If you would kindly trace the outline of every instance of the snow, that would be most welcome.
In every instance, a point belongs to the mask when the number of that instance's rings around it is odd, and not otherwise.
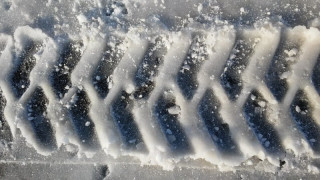
[[[287,59],[292,65],[291,69],[281,75],[281,79],[286,79],[291,89],[305,88],[309,94],[315,94],[313,89],[308,89],[307,78],[300,75],[307,71],[310,75],[319,51],[320,33],[316,27],[320,26],[318,15],[313,16],[309,14],[318,14],[319,8],[305,8],[311,10],[307,13],[300,7],[301,3],[289,4],[272,1],[260,1],[256,4],[251,2],[238,2],[230,0],[219,1],[181,0],[172,1],[166,0],[158,1],[134,0],[103,1],[67,0],[63,1],[53,0],[44,1],[36,0],[26,3],[22,0],[6,0],[0,2],[0,58],[1,62],[0,85],[9,101],[4,113],[13,132],[18,128],[29,144],[33,145],[40,154],[47,155],[51,153],[38,146],[37,141],[27,123],[23,121],[23,108],[15,108],[22,107],[36,86],[41,85],[49,99],[48,113],[53,122],[58,146],[67,145],[68,151],[76,151],[69,144],[78,145],[79,153],[91,154],[82,148],[70,125],[61,125],[69,118],[66,111],[74,99],[74,93],[78,87],[86,90],[91,101],[90,115],[96,128],[97,137],[105,154],[114,158],[129,156],[139,159],[142,163],[159,165],[166,169],[171,169],[183,159],[203,159],[215,165],[235,167],[254,155],[267,160],[277,166],[278,159],[265,153],[263,148],[248,129],[241,108],[248,93],[253,88],[259,89],[267,100],[259,102],[260,109],[269,108],[277,110],[269,113],[279,114],[274,125],[279,133],[283,146],[299,155],[313,152],[308,145],[296,145],[295,140],[303,137],[296,131],[282,131],[283,128],[292,127],[292,123],[286,113],[295,92],[290,90],[282,103],[277,103],[265,86],[263,79],[281,36],[285,36],[303,47],[301,51],[295,48],[286,50]],[[134,102],[132,112],[143,137],[146,147],[150,151],[146,154],[124,150],[115,125],[109,118],[110,104],[123,88],[128,94],[134,92],[135,88],[132,78],[148,46],[148,41],[153,41],[157,35],[162,35],[169,52],[164,56],[164,64],[159,67],[159,75],[154,79],[155,87],[149,99]],[[221,104],[221,117],[229,126],[232,136],[237,143],[242,154],[236,158],[223,156],[202,128],[204,123],[198,121],[197,106],[206,88],[212,88]],[[224,65],[233,47],[238,31],[255,40],[255,49],[247,69],[238,71],[243,74],[244,92],[236,103],[229,101],[219,82]],[[171,95],[176,98],[176,105],[168,109],[169,113],[176,116],[184,129],[193,129],[186,132],[194,149],[194,154],[177,157],[173,156],[153,115],[152,109],[161,93],[169,89]],[[176,84],[175,77],[190,46],[194,31],[206,35],[205,42],[208,46],[208,61],[200,56],[199,62],[204,61],[197,78],[199,86],[194,98],[190,102],[185,100]],[[81,50],[84,54],[71,75],[72,87],[67,86],[68,94],[61,100],[57,100],[53,93],[47,78],[52,69],[58,70],[55,63],[57,59],[59,46],[68,38],[83,41],[84,45]],[[37,54],[37,64],[30,76],[31,84],[22,99],[15,99],[5,79],[14,64],[14,58],[10,52],[13,51],[19,54],[28,39],[42,42],[46,45],[41,53]],[[101,54],[107,42],[114,48],[116,39],[124,39],[124,43],[118,47],[126,53],[108,81],[109,94],[105,99],[99,98],[91,81],[91,75],[101,58]],[[301,24],[291,26],[282,15],[292,11],[307,14],[311,17]],[[170,127],[164,132],[170,135],[170,141],[177,140]],[[183,72],[189,71],[190,67],[186,62],[183,66]],[[294,109],[299,113],[307,114],[297,105]],[[195,46],[196,50],[203,53],[204,49]],[[269,147],[270,141],[265,141],[264,146]],[[101,81],[101,76],[95,76],[96,81]],[[314,102],[318,111],[320,102]],[[309,2],[308,6],[312,6],[318,2]],[[257,96],[251,95],[251,100],[255,100]],[[86,122],[84,126],[90,126],[91,122]],[[129,143],[134,143],[137,139],[131,139]],[[310,166],[309,170],[314,171],[315,167]],[[215,127],[215,131],[220,131],[219,127]],[[317,142],[314,138],[309,142]],[[31,121],[34,117],[27,117]],[[277,10],[275,4],[279,5]]]

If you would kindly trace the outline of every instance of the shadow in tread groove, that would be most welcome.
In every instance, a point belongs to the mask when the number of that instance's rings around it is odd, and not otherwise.
[[[242,81],[242,77],[241,76],[244,71],[248,65],[249,59],[253,53],[254,48],[255,44],[254,39],[245,38],[238,34],[235,43],[234,47],[226,64],[223,72],[221,75],[221,84],[226,92],[227,92],[228,97],[233,101],[235,101],[241,92],[241,91],[243,87]]]
[[[70,41],[66,43],[65,43],[61,49],[61,53],[59,57],[58,64],[56,65],[55,66],[53,71],[51,75],[51,80],[53,88],[55,93],[58,98],[63,98],[64,96],[72,85],[71,80],[70,81],[71,74],[78,62],[80,61],[82,53],[81,50],[83,44],[81,41],[75,42]]]
[[[266,74],[265,78],[266,80],[266,84],[274,96],[278,101],[282,101],[285,96],[287,91],[288,91],[288,84],[286,80],[287,76],[287,74],[290,70],[290,66],[295,60],[299,53],[299,49],[298,45],[288,40],[283,33],[282,33],[280,42],[277,49],[267,73]]]
[[[115,44],[115,46],[113,47],[109,45],[106,46],[103,56],[92,78],[94,86],[101,98],[105,98],[107,95],[112,84],[112,75],[115,69],[121,60],[124,54],[124,50],[120,48],[117,47],[121,45],[122,45],[122,41],[118,40]]]
[[[314,67],[312,75],[312,80],[313,84],[319,95],[320,95],[320,56],[319,54],[316,65]]]
[[[142,151],[146,150],[145,149],[144,145],[143,140],[138,127],[135,122],[134,118],[131,112],[132,111],[133,103],[133,97],[132,95],[125,92],[126,91],[121,91],[121,92],[117,98],[113,101],[111,108],[111,114],[114,121],[119,129],[122,138],[124,142],[126,147],[130,149],[134,149]]]
[[[268,104],[267,102],[257,90],[252,90],[247,99],[244,105],[243,110],[247,123],[252,130],[255,134],[262,145],[266,150],[269,153],[277,155],[282,155],[284,152],[283,148],[278,135],[274,128],[268,121],[267,118],[267,108]]]
[[[173,95],[169,91],[165,91],[163,95],[161,95],[159,99],[158,99],[154,108],[155,115],[158,121],[162,131],[164,134],[170,146],[173,153],[182,154],[190,153],[192,152],[192,148],[189,142],[188,138],[183,129],[179,121],[179,119],[180,107],[175,104],[175,99]]]
[[[95,170],[93,174],[93,177],[91,177],[95,180],[103,180],[110,174],[110,170],[108,166],[107,165],[99,164],[97,166],[96,164]]]
[[[39,42],[35,42],[31,40],[28,40],[24,48],[21,53],[21,54],[16,57],[17,59],[15,66],[10,78],[11,85],[14,93],[17,98],[20,98],[24,93],[29,86],[30,85],[30,81],[29,79],[30,73],[35,66],[36,64],[36,59],[34,55],[39,51],[42,46],[43,45]]]
[[[310,102],[307,96],[302,90],[298,90],[290,107],[290,114],[293,119],[301,132],[302,132],[310,146],[315,152],[320,153],[320,129],[316,122],[315,121],[312,116],[313,109],[309,103]]]
[[[183,94],[188,100],[192,99],[197,89],[198,85],[197,78],[197,74],[200,69],[200,68],[204,61],[208,59],[207,45],[205,44],[205,40],[206,36],[201,34],[196,34],[194,35],[193,36],[193,40],[191,45],[185,58],[184,62],[183,62],[177,75],[177,82]]]
[[[3,140],[8,141],[6,142],[11,142],[13,139],[12,134],[10,130],[10,128],[7,122],[6,121],[4,114],[4,110],[7,103],[7,102],[5,98],[2,94],[2,90],[0,88],[0,141]]]
[[[89,116],[90,100],[87,95],[85,91],[82,89],[78,89],[75,95],[72,97],[69,111],[71,118],[73,126],[77,134],[81,144],[86,148],[95,149],[99,147],[99,143],[95,133],[95,126],[93,122]]]
[[[135,98],[147,98],[151,92],[154,88],[155,84],[154,82],[154,78],[158,75],[159,67],[160,66],[162,65],[164,61],[164,57],[167,52],[167,48],[165,43],[162,38],[163,37],[158,37],[155,39],[155,43],[150,43],[147,51],[146,51],[142,61],[139,66],[136,73],[134,80],[135,84],[136,84],[137,88],[136,92],[134,94]]]
[[[214,142],[222,152],[222,153],[233,154],[238,154],[239,152],[237,146],[232,139],[231,136],[228,124],[224,123],[219,113],[220,109],[220,104],[214,95],[212,90],[208,89],[202,99],[198,107],[198,112],[201,118],[204,122],[211,137]]]
[[[56,142],[54,132],[51,124],[47,116],[47,106],[49,102],[42,89],[43,88],[37,87],[32,95],[28,101],[27,106],[27,119],[28,121],[31,125],[35,134],[37,139],[43,148],[50,149],[56,149]]]

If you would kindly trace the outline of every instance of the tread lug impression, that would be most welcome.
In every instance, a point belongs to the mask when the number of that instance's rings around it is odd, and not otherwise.
[[[0,90],[0,141],[3,140],[5,140],[7,142],[11,142],[13,139],[11,131],[9,126],[5,118],[4,113],[4,109],[7,103],[6,99],[5,98],[1,89]]]
[[[278,135],[274,127],[268,122],[267,117],[267,112],[268,103],[257,90],[253,90],[249,95],[243,109],[244,114],[247,121],[247,123],[257,137],[261,144],[266,150],[268,152],[272,154],[281,155],[284,151]]]
[[[194,33],[192,42],[190,46],[184,62],[183,62],[177,75],[177,83],[181,90],[183,94],[188,100],[192,99],[197,89],[199,84],[197,80],[197,74],[200,68],[204,61],[208,60],[207,44],[206,46],[205,40],[206,36],[202,34],[195,34]]]
[[[211,90],[207,90],[200,103],[198,108],[199,114],[201,118],[204,122],[212,139],[214,142],[223,153],[236,154],[238,153],[237,145],[235,143],[232,139],[230,134],[230,130],[228,124],[224,123],[219,113],[220,109],[220,104],[214,96],[213,91]]]
[[[290,113],[294,121],[299,129],[303,134],[307,141],[311,147],[316,153],[320,153],[320,128],[319,126],[312,117],[313,109],[310,104],[307,96],[302,90],[298,90],[295,96],[293,101],[290,106]]]
[[[76,133],[77,134],[81,144],[88,148],[93,149],[97,148],[99,147],[99,143],[96,134],[95,129],[95,125],[92,120],[89,116],[90,100],[87,95],[87,93],[82,89],[78,89],[75,95],[72,97],[69,111],[71,118],[72,123]]]
[[[72,72],[77,64],[80,60],[82,53],[81,49],[83,45],[84,44],[80,41],[76,42],[70,41],[66,43],[65,43],[61,49],[61,53],[59,57],[58,62],[54,67],[54,69],[51,75],[51,79],[53,88],[55,93],[59,98],[63,98],[65,94],[72,85],[70,77]]]
[[[112,76],[113,72],[122,58],[124,54],[124,50],[118,47],[124,43],[122,41],[118,40],[117,41],[114,47],[107,45],[104,51],[102,59],[101,59],[97,68],[92,78],[94,86],[100,97],[105,98],[109,92],[109,90],[112,86]]]
[[[137,89],[134,95],[136,99],[137,98],[143,98],[148,97],[151,92],[154,88],[155,84],[154,80],[155,78],[158,74],[159,68],[163,63],[165,54],[167,53],[167,47],[165,46],[165,42],[163,41],[163,37],[158,37],[155,39],[155,43],[151,43],[150,42],[149,47],[144,56],[143,59],[138,68],[134,79]]]
[[[174,96],[168,91],[165,91],[163,95],[158,98],[156,105],[154,108],[155,115],[157,119],[161,129],[167,140],[171,148],[174,153],[188,153],[192,152],[192,148],[190,144],[187,136],[179,121],[179,114],[178,112],[180,108],[178,105],[176,105]]]
[[[266,77],[266,83],[268,87],[276,99],[281,102],[286,94],[288,90],[288,83],[286,79],[286,73],[288,73],[290,69],[290,65],[295,61],[291,60],[292,59],[298,56],[299,54],[299,49],[298,44],[295,43],[290,41],[291,40],[285,37],[281,37],[280,42],[277,49],[267,73],[266,74],[265,79]]]
[[[320,55],[319,55],[315,66],[314,67],[312,75],[312,79],[311,77],[314,86],[320,96]]]
[[[232,53],[231,53],[223,72],[221,76],[221,83],[227,94],[232,101],[236,100],[239,95],[240,94],[243,87],[243,83],[241,75],[246,68],[248,64],[250,56],[252,55],[254,46],[254,41],[251,39],[242,37],[241,35],[237,35],[240,37],[237,37]]]
[[[29,79],[30,73],[35,66],[36,64],[36,59],[34,55],[39,51],[42,45],[40,42],[36,42],[31,40],[28,40],[26,44],[22,51],[17,57],[17,63],[14,69],[10,79],[11,79],[11,84],[14,91],[13,91],[17,98],[20,98],[24,93],[29,86],[30,85],[30,81]]]
[[[132,95],[129,94],[124,91],[121,91],[121,92],[117,98],[113,101],[111,108],[111,114],[121,134],[121,136],[124,142],[125,146],[131,149],[143,150],[145,148],[143,142],[142,135],[141,137],[140,131],[135,121],[132,112],[131,114],[133,104],[132,97],[133,99]]]
[[[31,96],[27,104],[27,119],[28,121],[31,125],[33,129],[36,136],[36,138],[43,147],[49,149],[56,149],[56,143],[54,131],[47,115],[47,106],[49,102],[42,89],[43,88],[37,87]]]

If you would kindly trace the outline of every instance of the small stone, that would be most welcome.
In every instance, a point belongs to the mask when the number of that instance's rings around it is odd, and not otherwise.
[[[169,114],[176,115],[176,114],[180,114],[181,108],[180,110],[180,106],[175,105],[175,106],[169,108],[168,110]]]
[[[308,140],[313,143],[316,142],[316,141],[317,140],[313,139]]]
[[[266,106],[266,102],[265,101],[262,101],[258,102],[258,103],[260,107],[265,107]]]
[[[270,143],[271,142],[267,141],[265,143],[265,147],[269,147]]]
[[[176,137],[173,135],[169,135],[168,138],[170,142],[172,142],[176,141]]]

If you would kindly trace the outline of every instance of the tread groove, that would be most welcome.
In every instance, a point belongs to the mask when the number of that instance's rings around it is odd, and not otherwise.
[[[129,94],[124,91],[121,91],[120,95],[113,101],[111,108],[111,113],[112,117],[118,128],[121,133],[121,136],[124,142],[126,147],[130,149],[144,149],[143,140],[138,127],[135,121],[132,112],[131,114],[133,103],[133,95]]]
[[[213,141],[223,153],[234,154],[240,153],[238,151],[238,150],[237,146],[233,140],[232,140],[229,127],[227,123],[224,123],[219,113],[220,109],[220,104],[214,95],[213,91],[209,88],[205,93],[198,107],[198,111],[201,118],[204,122]]]
[[[315,152],[320,153],[320,128],[315,121],[312,116],[313,109],[310,104],[307,96],[301,89],[299,90],[298,90],[290,106],[290,114],[292,118],[301,132],[302,132],[307,141],[311,147]]]
[[[154,108],[155,115],[158,121],[162,131],[166,138],[171,148],[174,153],[189,153],[193,150],[189,142],[188,138],[183,129],[179,121],[179,113],[176,111],[179,111],[180,107],[176,105],[174,96],[169,92],[171,91],[165,91],[164,94],[159,97]]]
[[[319,95],[320,95],[320,55],[319,55],[316,63],[313,70],[312,77],[312,82]]]
[[[257,90],[252,90],[247,99],[243,108],[243,110],[247,123],[254,133],[263,147],[267,150],[266,151],[272,154],[277,154],[281,155],[284,151],[281,143],[277,133],[273,126],[267,120],[267,112],[268,103]]]
[[[103,56],[92,78],[93,83],[96,90],[100,96],[100,97],[105,98],[109,92],[110,87],[111,89],[112,79],[112,75],[119,62],[120,62],[124,54],[124,50],[118,48],[123,42],[119,40],[115,43],[115,47],[113,47],[109,45],[106,46]]]
[[[200,68],[204,61],[206,61],[208,58],[207,46],[205,42],[206,36],[202,34],[195,34],[194,33],[192,42],[190,46],[187,54],[184,61],[181,65],[180,69],[177,75],[177,83],[181,90],[183,95],[189,100],[192,99],[197,89],[199,84],[197,80],[197,75]]]
[[[31,40],[29,40],[20,54],[16,57],[17,59],[17,63],[14,69],[10,79],[11,81],[11,85],[14,91],[13,91],[16,97],[19,98],[23,95],[27,88],[29,87],[30,83],[29,77],[32,70],[35,67],[36,63],[36,59],[34,56],[40,49],[42,45],[40,42],[36,42]]]
[[[27,106],[27,119],[30,123],[33,129],[37,139],[41,145],[45,148],[52,149],[56,149],[56,142],[53,128],[48,117],[47,116],[47,106],[49,102],[42,89],[43,88],[37,87],[32,95],[28,101]]]
[[[4,140],[8,142],[11,142],[13,139],[11,131],[9,126],[5,118],[4,114],[4,110],[7,103],[7,102],[5,98],[1,89],[0,90],[0,140]]]
[[[84,89],[78,89],[75,95],[72,97],[71,101],[71,105],[69,110],[73,126],[79,139],[81,144],[91,149],[94,149],[99,147],[99,143],[95,132],[95,126],[93,122],[89,116],[90,100],[87,95]]]
[[[267,73],[266,74],[265,79],[266,77],[266,84],[269,89],[276,99],[280,102],[283,100],[288,90],[288,84],[286,80],[286,71],[287,73],[290,69],[290,65],[294,62],[290,58],[295,58],[299,53],[299,48],[297,44],[291,42],[286,38],[282,36],[281,37],[280,42],[277,49]],[[292,51],[292,55],[290,55],[291,53]]]
[[[158,37],[155,39],[155,43],[151,43],[150,42],[149,47],[144,56],[143,59],[138,68],[134,79],[137,89],[134,94],[135,98],[147,98],[150,94],[154,87],[155,86],[154,79],[158,74],[159,68],[163,63],[164,61],[164,57],[167,52],[167,46],[166,48],[165,43],[162,38],[163,37]]]
[[[238,36],[235,42],[235,44],[233,50],[228,59],[223,72],[221,75],[221,84],[226,92],[229,98],[233,101],[235,101],[241,92],[241,91],[243,87],[242,77],[241,76],[244,71],[246,68],[249,62],[249,58],[250,58],[253,52],[254,48],[253,40]]]
[[[60,51],[60,55],[57,63],[51,75],[51,79],[53,88],[55,93],[58,98],[63,98],[66,93],[67,93],[68,89],[72,87],[71,79],[71,74],[77,64],[80,60],[82,55],[81,49],[83,45],[84,44],[80,41],[76,42],[70,41],[66,43],[65,43],[61,49]]]

